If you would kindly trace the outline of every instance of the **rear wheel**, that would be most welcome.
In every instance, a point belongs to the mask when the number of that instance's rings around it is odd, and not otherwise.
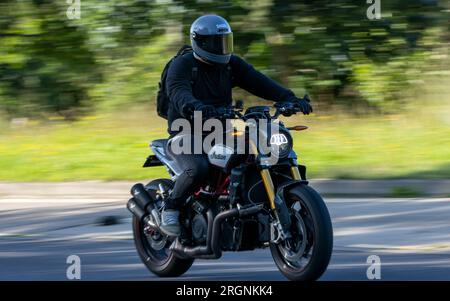
[[[283,275],[291,280],[297,281],[316,280],[323,274],[329,263],[332,251],[333,243],[333,237],[331,220],[324,201],[316,191],[306,185],[300,184],[292,188],[287,194],[286,203],[290,209],[291,218],[292,222],[291,229],[292,238],[288,239],[277,244],[271,242],[270,247],[273,258],[278,268]]]
[[[176,277],[182,275],[190,268],[194,261],[193,259],[181,259],[175,256],[169,249],[171,242],[167,238],[167,237],[152,229],[146,228],[144,224],[137,218],[133,216],[133,230],[135,245],[140,257],[143,262],[151,272],[161,277]]]
[[[172,242],[167,236],[154,229],[140,221],[137,217],[133,216],[133,221],[132,221],[134,240],[136,248],[140,257],[143,262],[151,272],[161,277],[176,277],[182,275],[190,268],[194,261],[194,259],[182,259],[175,256],[169,249]],[[158,190],[161,185],[166,190],[170,190],[173,186],[173,182],[165,178],[152,181],[145,186],[147,190],[152,198],[156,198],[156,190]],[[161,207],[161,204],[157,203],[157,207]]]

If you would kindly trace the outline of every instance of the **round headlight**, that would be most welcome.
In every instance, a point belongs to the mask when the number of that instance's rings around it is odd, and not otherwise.
[[[279,158],[283,158],[287,157],[292,149],[292,138],[289,133],[284,129],[280,127],[279,128],[279,132],[275,133],[270,136],[270,145],[272,154]]]

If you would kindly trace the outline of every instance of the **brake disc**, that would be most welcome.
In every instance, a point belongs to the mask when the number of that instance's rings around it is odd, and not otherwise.
[[[295,212],[294,216],[295,216],[298,233],[297,237],[293,237],[280,243],[278,246],[284,258],[288,261],[294,263],[298,261],[303,255],[305,251],[308,242],[307,239],[306,225],[298,212]],[[292,240],[297,238],[302,240],[298,242],[292,242]]]
[[[162,249],[166,246],[168,236],[162,234],[156,229],[147,225],[144,229],[144,235],[146,236],[151,248],[158,251]]]

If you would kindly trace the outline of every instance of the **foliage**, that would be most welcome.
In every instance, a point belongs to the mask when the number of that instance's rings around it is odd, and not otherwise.
[[[247,0],[207,1],[81,0],[81,20],[69,20],[66,16],[67,5],[65,1],[47,0],[4,0],[0,4],[0,108],[10,116],[36,116],[55,112],[67,118],[77,117],[80,113],[96,108],[121,107],[134,103],[151,102],[163,65],[181,44],[188,42],[187,35],[191,21],[205,13],[216,13],[228,18],[235,32],[235,51],[264,72],[287,85],[300,94],[308,91],[319,105],[340,104],[374,107],[382,111],[392,111],[411,98],[410,88],[422,85],[421,75],[426,72],[448,72],[450,66],[441,63],[448,54],[449,39],[449,2],[442,0],[405,0],[381,1],[382,20],[367,20],[366,15],[368,4],[359,0],[327,1]]]

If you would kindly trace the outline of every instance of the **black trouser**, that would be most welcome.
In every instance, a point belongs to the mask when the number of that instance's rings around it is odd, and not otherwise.
[[[170,150],[170,146],[169,144],[167,151],[171,152],[171,156],[174,158],[178,165],[182,169],[182,173],[177,178],[173,189],[169,197],[166,202],[166,209],[180,209],[188,197],[198,189],[205,180],[208,174],[209,165],[207,155],[205,154],[174,154]]]

